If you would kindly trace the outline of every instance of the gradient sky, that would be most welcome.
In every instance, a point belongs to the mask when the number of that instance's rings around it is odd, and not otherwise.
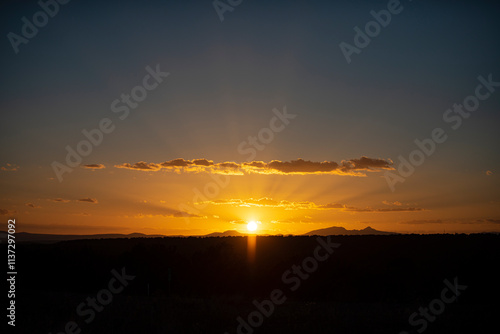
[[[1,81],[0,152],[0,213],[4,220],[16,217],[18,232],[81,234],[100,233],[201,234],[232,229],[243,231],[248,220],[260,220],[259,233],[301,233],[334,225],[356,230],[369,226],[381,230],[422,233],[500,231],[499,156],[500,86],[455,130],[442,119],[445,111],[474,93],[480,76],[500,82],[499,5],[489,1],[401,1],[402,10],[348,64],[338,44],[354,44],[355,26],[362,28],[373,19],[369,12],[386,9],[388,1],[244,1],[220,20],[211,1],[100,2],[75,0],[59,7],[59,12],[15,53],[7,33],[21,34],[23,15],[30,20],[41,7],[34,1],[12,1],[2,5]],[[387,172],[397,173],[400,155],[407,159],[416,148],[413,140],[429,138],[434,128],[442,128],[448,137],[403,183],[398,183],[392,192],[386,180]],[[52,167],[54,161],[65,164],[67,146],[74,148],[85,138],[81,131],[97,128],[104,117],[110,119],[114,128],[60,183]],[[148,67],[170,73],[123,121],[110,104],[142,83]],[[295,117],[252,157],[237,148],[251,136],[257,136],[284,109]]]

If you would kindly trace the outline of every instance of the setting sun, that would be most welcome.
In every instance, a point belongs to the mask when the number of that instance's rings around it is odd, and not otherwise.
[[[254,221],[249,221],[247,225],[247,229],[252,232],[256,231],[257,229],[257,223]]]

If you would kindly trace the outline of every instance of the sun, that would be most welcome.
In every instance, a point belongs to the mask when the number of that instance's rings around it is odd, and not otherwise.
[[[253,232],[257,230],[257,226],[258,227],[256,222],[254,221],[249,221],[247,225],[247,227],[248,231]]]

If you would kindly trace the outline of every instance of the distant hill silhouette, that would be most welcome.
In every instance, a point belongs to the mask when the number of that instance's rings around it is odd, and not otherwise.
[[[392,232],[378,231],[368,226],[364,229],[360,230],[352,229],[354,230],[348,230],[343,227],[334,226],[326,228],[314,230],[301,235],[308,236],[317,235],[321,236],[336,235],[394,235],[400,233]],[[237,236],[246,236],[246,233],[241,233],[235,230],[229,230],[222,232],[216,232],[203,236],[206,237],[214,237]],[[269,235],[257,234],[260,236],[267,236]]]
[[[190,237],[187,235],[173,235],[149,234],[138,233],[122,234],[102,234],[80,235],[39,234],[24,232],[18,232],[14,235],[16,236],[16,242],[52,243],[62,241],[100,239],[140,238],[184,237]],[[328,228],[318,229],[302,234],[304,236],[311,236],[316,235],[320,236],[337,235],[392,235],[405,234],[403,233],[381,231],[368,227],[358,230],[355,229],[349,230],[339,226],[333,226]],[[216,232],[205,235],[201,235],[196,237],[228,237],[247,236],[248,234],[239,232],[235,230],[229,230],[222,232]],[[7,232],[4,231],[0,231],[0,243],[4,243],[7,238]],[[258,236],[271,236],[268,234],[258,234]],[[485,232],[483,233],[498,234],[498,232]]]
[[[400,233],[391,232],[379,231],[372,228],[368,226],[364,229],[360,230],[352,229],[354,230],[348,230],[343,227],[335,226],[330,227],[322,229],[313,230],[302,235],[308,236],[317,235],[321,236],[336,235],[394,235]]]
[[[204,237],[217,237],[234,236],[246,236],[246,234],[241,233],[235,230],[226,230],[228,231],[220,232],[216,232],[205,235]]]

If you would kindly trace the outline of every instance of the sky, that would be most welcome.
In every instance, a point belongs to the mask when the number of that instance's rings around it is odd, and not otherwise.
[[[201,235],[217,231],[234,230],[245,232],[248,221],[258,221],[257,234],[298,234],[335,225],[351,229],[371,228],[402,233],[462,233],[500,231],[499,156],[500,60],[500,5],[490,1],[318,1],[80,1],[40,1],[5,1],[0,12],[2,30],[0,112],[0,215],[4,223],[15,217],[18,232],[72,234],[129,233]]]

